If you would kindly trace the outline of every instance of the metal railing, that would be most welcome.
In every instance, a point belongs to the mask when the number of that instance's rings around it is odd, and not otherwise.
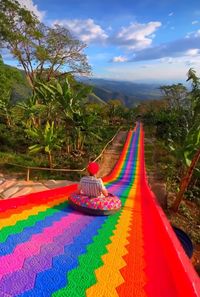
[[[30,179],[30,172],[33,170],[49,171],[64,172],[82,172],[86,170],[86,167],[85,167],[81,169],[61,169],[53,168],[37,167],[25,166],[13,163],[5,163],[8,165],[24,168],[27,170],[26,173],[26,181],[29,181]],[[104,152],[107,147],[115,138],[119,132],[122,128],[123,127],[120,127],[112,138],[113,139],[110,139],[104,147],[100,154],[92,161],[95,162],[101,158]]]

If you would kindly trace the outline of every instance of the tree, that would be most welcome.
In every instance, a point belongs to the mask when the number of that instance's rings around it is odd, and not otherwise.
[[[116,121],[117,123],[119,119],[122,119],[122,112],[123,114],[125,109],[122,103],[119,99],[110,99],[112,100],[108,100],[106,108],[107,109],[107,113],[109,118],[109,120],[112,124],[116,124]]]
[[[188,77],[187,81],[191,81],[192,85],[192,90],[190,94],[190,97],[192,108],[193,113],[192,111],[193,120],[195,121],[199,121],[200,107],[200,79],[198,76],[197,78],[196,72],[195,70],[191,68],[188,72]]]
[[[164,97],[168,103],[168,107],[171,109],[174,109],[179,110],[184,106],[186,102],[186,98],[188,93],[187,89],[183,84],[179,83],[180,84],[175,84],[171,85],[161,86],[160,89],[164,95]]]
[[[191,68],[188,73],[188,81],[192,80],[192,90],[190,95],[190,99],[192,102],[192,118],[191,122],[192,122],[191,126],[186,136],[182,150],[182,153],[184,157],[184,161],[187,167],[181,180],[180,184],[179,191],[172,207],[174,211],[177,211],[184,194],[191,180],[194,170],[197,165],[200,158],[200,119],[199,115],[200,105],[200,79],[196,76],[196,72]]]
[[[168,140],[175,143],[181,147],[187,134],[190,128],[191,123],[192,119],[192,108],[191,101],[189,97],[189,93],[186,87],[180,83],[177,84],[162,86],[160,88],[164,95],[163,102],[167,103],[166,107],[161,108],[159,112],[154,113],[154,121],[157,127],[156,133],[158,137]],[[176,127],[176,129],[173,128]]]
[[[200,149],[199,147],[193,156],[192,160],[188,163],[190,164],[184,175],[181,180],[180,185],[180,189],[174,202],[172,208],[175,211],[177,211],[179,207],[181,201],[182,201],[184,193],[185,193],[186,189],[187,189],[190,182],[195,168],[198,163],[198,162],[200,158]],[[198,132],[198,137],[200,140],[200,129]],[[200,148],[200,141],[198,141],[198,145]]]
[[[7,49],[18,61],[23,68],[32,88],[34,88],[36,79],[41,79],[44,81],[49,81],[53,77],[57,77],[67,73],[90,74],[90,67],[88,64],[86,56],[83,51],[86,46],[85,44],[78,40],[73,38],[67,29],[57,25],[53,28],[48,27],[41,23],[33,13],[27,10],[14,0],[0,0],[0,40],[2,47]],[[61,73],[62,70],[65,73]]]

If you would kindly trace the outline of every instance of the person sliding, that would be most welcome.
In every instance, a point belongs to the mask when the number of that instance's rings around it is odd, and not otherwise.
[[[81,194],[86,195],[91,198],[98,197],[106,197],[108,196],[108,192],[106,188],[103,183],[102,179],[101,178],[97,178],[96,175],[97,174],[99,170],[99,166],[98,163],[94,162],[92,162],[88,164],[87,169],[89,176],[85,176],[81,178],[77,193],[77,194]]]
[[[81,178],[77,192],[71,194],[68,199],[69,204],[75,209],[82,212],[92,215],[109,215],[114,213],[121,209],[121,201],[118,197],[110,194],[107,190],[103,183],[102,178],[97,178],[96,174],[97,174],[99,170],[99,166],[96,162],[92,162],[88,164],[87,169],[89,175]]]

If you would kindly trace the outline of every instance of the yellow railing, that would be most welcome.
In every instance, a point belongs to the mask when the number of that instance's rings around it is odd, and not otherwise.
[[[81,169],[61,169],[51,168],[39,167],[35,167],[25,166],[13,163],[6,163],[6,164],[18,167],[25,168],[27,170],[26,177],[26,181],[29,181],[30,179],[30,174],[31,170],[51,171],[62,172],[82,172],[86,170],[86,168],[85,167]],[[95,162],[102,157],[103,154],[108,145],[113,141],[119,132],[122,128],[123,127],[120,127],[112,138],[113,139],[110,139],[104,147],[99,156],[94,159],[93,162]]]

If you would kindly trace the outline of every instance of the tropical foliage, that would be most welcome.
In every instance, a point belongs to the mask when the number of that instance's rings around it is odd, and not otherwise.
[[[31,12],[27,10],[14,0],[1,0],[0,5],[0,41],[1,49],[7,51],[22,66],[23,72],[4,64],[0,57],[0,133],[1,151],[11,152],[25,156],[32,154],[40,155],[43,163],[45,158],[50,168],[57,166],[64,166],[65,160],[71,160],[71,166],[81,166],[99,153],[105,144],[121,125],[129,129],[136,119],[142,119],[145,124],[156,127],[155,136],[164,143],[173,159],[171,163],[167,164],[168,172],[172,173],[169,179],[174,180],[178,186],[179,192],[173,208],[177,210],[184,193],[191,182],[199,187],[199,167],[198,162],[200,155],[200,80],[192,68],[188,73],[188,80],[191,84],[191,92],[182,84],[165,85],[160,88],[163,94],[163,100],[149,101],[131,109],[125,108],[121,100],[109,100],[104,104],[91,103],[88,99],[92,97],[92,88],[77,81],[72,74],[89,74],[91,70],[84,52],[86,45],[80,41],[73,38],[68,30],[59,26],[49,27],[45,25]]]
[[[26,99],[12,100],[11,96],[13,84],[8,86],[3,84],[4,74],[4,68],[0,68],[0,83],[2,86],[2,93],[0,96],[0,131],[1,151],[20,154],[25,153],[24,160],[27,155],[36,160],[40,156],[40,162],[36,161],[33,165],[37,166],[62,167],[83,167],[88,160],[97,156],[105,144],[114,134],[120,126],[134,122],[134,113],[127,109],[118,101],[116,102],[111,100],[108,104],[101,104],[93,103],[88,100],[89,96],[92,92],[92,88],[76,81],[71,74],[65,75],[57,78],[53,77],[48,81],[44,81],[39,79],[35,80],[35,85],[31,92],[28,93]],[[6,98],[4,90],[9,92]],[[21,74],[16,68],[12,68],[18,73]],[[23,161],[19,163],[24,166]]]
[[[138,111],[141,114],[144,121],[147,125],[151,125],[156,127],[155,134],[156,138],[162,141],[168,149],[168,153],[174,161],[167,164],[166,163],[168,179],[170,183],[176,183],[178,188],[177,198],[174,203],[173,208],[176,212],[185,192],[189,188],[189,183],[193,180],[195,184],[199,185],[198,177],[200,172],[198,162],[200,155],[200,81],[193,69],[190,69],[188,73],[188,80],[192,85],[192,90],[189,92],[183,84],[162,86],[161,89],[163,93],[163,100],[155,102],[150,102],[139,106]]]
[[[90,74],[91,70],[84,52],[86,45],[73,37],[67,29],[60,26],[49,27],[45,25],[31,12],[14,0],[2,0],[0,4],[0,39],[1,49],[12,56],[24,70],[22,71],[6,66],[0,58],[0,85],[1,89],[0,100],[0,138],[2,145],[1,150],[19,153],[27,153],[38,155],[47,155],[49,167],[61,165],[62,161],[71,158],[74,166],[94,156],[98,153],[106,142],[123,122],[118,121],[118,125],[111,125],[113,122],[110,110],[106,105],[98,107],[88,101],[92,88],[75,81],[73,74]],[[24,94],[21,90],[25,90]]]

